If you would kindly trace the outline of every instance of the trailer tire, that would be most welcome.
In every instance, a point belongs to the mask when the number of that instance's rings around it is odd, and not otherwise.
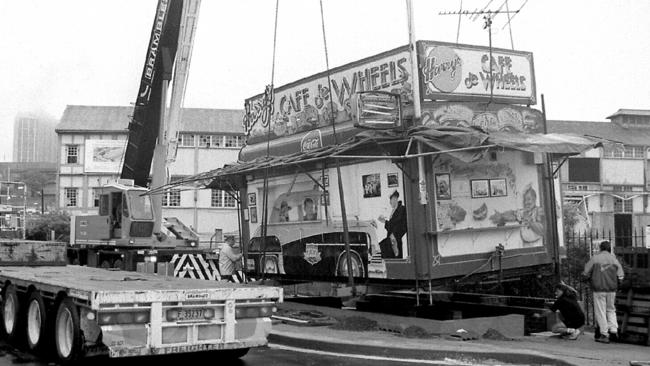
[[[22,309],[20,305],[20,301],[15,285],[9,284],[5,286],[2,298],[2,327],[8,341],[12,343],[16,342],[20,337],[20,333],[23,328],[21,323],[23,318],[21,315]]]
[[[39,353],[44,350],[47,339],[48,329],[48,323],[47,308],[43,299],[38,290],[34,290],[29,295],[26,308],[25,325],[27,346],[32,352]]]
[[[61,300],[57,308],[56,316],[54,324],[54,350],[57,358],[61,364],[71,364],[80,358],[82,347],[82,340],[79,315],[77,308],[71,299],[66,297]]]

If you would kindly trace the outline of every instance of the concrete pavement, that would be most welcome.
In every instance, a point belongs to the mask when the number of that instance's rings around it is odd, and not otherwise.
[[[479,334],[478,339],[465,341],[453,340],[442,332],[435,332],[435,329],[451,330],[455,327],[434,320],[393,316],[382,314],[360,312],[286,302],[278,305],[280,313],[294,312],[318,312],[334,319],[340,324],[345,324],[348,319],[352,319],[359,323],[359,319],[365,319],[368,324],[377,324],[374,329],[365,331],[343,330],[330,326],[307,326],[296,323],[276,323],[273,327],[270,343],[305,348],[314,348],[339,352],[346,349],[351,353],[370,355],[396,355],[413,359],[429,360],[451,358],[455,359],[470,358],[477,364],[593,365],[630,365],[631,361],[650,361],[650,347],[616,343],[604,344],[594,342],[592,333],[586,332],[577,340],[571,341],[552,336],[523,336],[523,322],[516,317],[500,319],[502,323],[522,324],[520,330],[508,331],[512,324],[497,324],[498,332],[492,332],[491,339],[483,338],[485,326],[490,326],[489,322],[457,322],[457,328],[462,328],[469,334]],[[477,329],[469,328],[472,323]]]

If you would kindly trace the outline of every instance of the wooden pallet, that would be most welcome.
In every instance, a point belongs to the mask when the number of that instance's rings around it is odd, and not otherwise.
[[[650,346],[650,289],[630,287],[630,288],[619,291],[617,295],[617,316],[619,324],[619,333],[621,341],[631,343],[644,344]]]
[[[58,242],[38,241],[16,240],[0,240],[0,266],[57,266],[66,265],[67,261],[66,250],[66,243]]]

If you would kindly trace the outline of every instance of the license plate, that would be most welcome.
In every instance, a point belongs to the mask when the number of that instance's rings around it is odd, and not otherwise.
[[[178,310],[178,316],[177,320],[179,321],[196,320],[201,320],[205,319],[205,313],[206,309],[182,309]]]

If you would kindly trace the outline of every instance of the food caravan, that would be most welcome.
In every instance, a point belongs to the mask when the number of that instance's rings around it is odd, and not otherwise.
[[[387,280],[446,279],[500,272],[503,278],[551,273],[558,254],[554,216],[548,154],[571,155],[593,147],[592,141],[574,136],[544,135],[544,115],[527,106],[536,103],[532,53],[426,41],[417,42],[417,68],[411,64],[408,45],[334,69],[322,73],[268,91],[245,101],[247,144],[241,151],[238,163],[193,177],[209,187],[236,191],[241,201],[242,235],[249,277],[274,276],[298,279],[343,279],[348,273],[348,262],[355,277]],[[396,206],[402,206],[406,217],[398,238],[386,231],[397,212]],[[350,251],[345,250],[343,220],[348,224]],[[421,103],[420,117],[414,117],[414,101]],[[341,213],[342,196],[347,215]]]

